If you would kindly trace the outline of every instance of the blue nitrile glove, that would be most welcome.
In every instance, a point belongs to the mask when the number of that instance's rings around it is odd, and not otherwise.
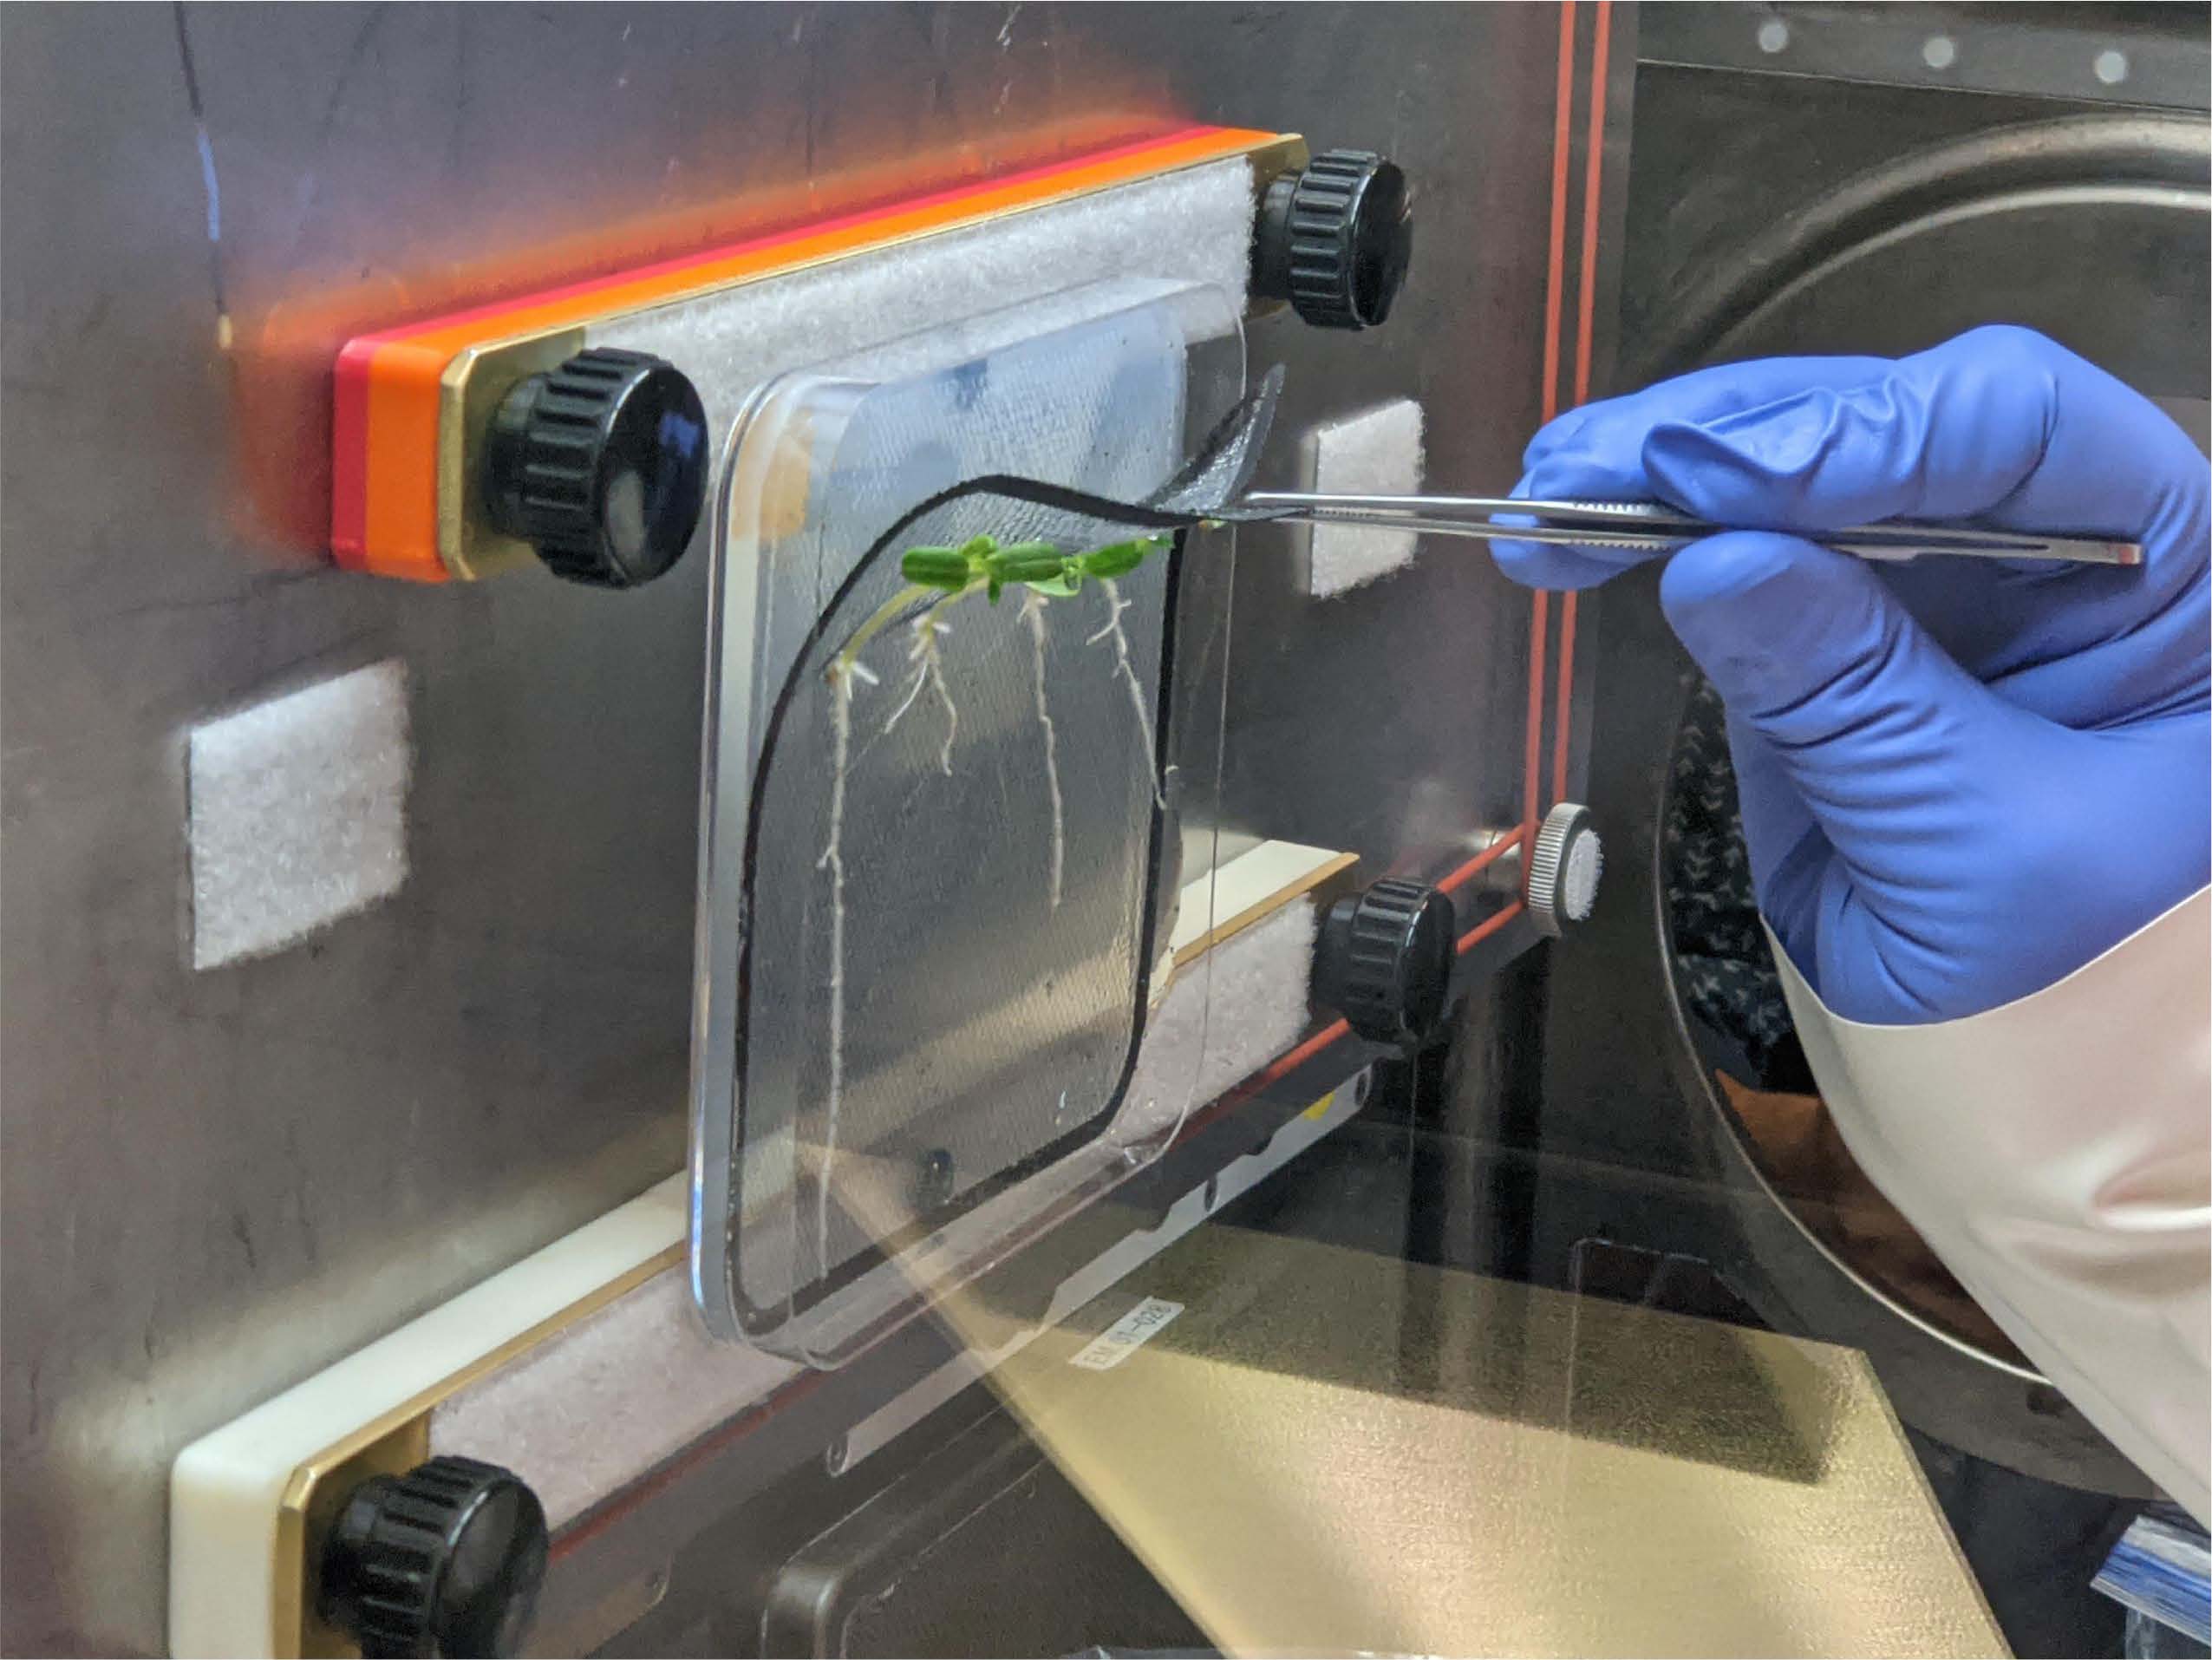
[[[1716,534],[1673,553],[1661,585],[1665,614],[1726,701],[1752,873],[1763,912],[1799,970],[1834,1013],[1864,1023],[1926,1023],[1980,1013],[2052,984],[2205,886],[2212,866],[2211,612],[2208,612],[2208,465],[2184,433],[2146,399],[2046,338],[2020,328],[1991,326],[1910,357],[1778,359],[1713,369],[1561,416],[1531,441],[1517,495],[1594,499],[1656,498],[1708,520],[1771,528]],[[2147,562],[2133,569],[1941,557],[1875,565],[1817,546],[1819,531],[1891,518],[1977,519],[1996,526],[2139,539]],[[1584,587],[1648,556],[1499,543],[1496,557],[1507,573],[1534,586]]]

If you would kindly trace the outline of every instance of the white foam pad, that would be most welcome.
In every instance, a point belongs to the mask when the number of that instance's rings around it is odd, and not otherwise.
[[[680,364],[699,389],[713,430],[722,430],[756,386],[778,374],[917,336],[916,352],[871,357],[866,367],[878,376],[975,356],[1002,343],[1006,326],[1026,337],[1050,325],[1032,312],[994,332],[989,314],[1079,286],[1120,278],[1160,284],[1206,283],[1219,288],[1236,313],[1243,309],[1249,272],[1253,208],[1250,161],[1233,157],[732,289],[702,295],[593,327],[590,343],[659,352]]]
[[[1380,494],[1412,493],[1420,490],[1424,471],[1422,408],[1412,400],[1400,399],[1315,428],[1304,444],[1311,489],[1320,492]],[[1309,592],[1317,598],[1341,594],[1395,569],[1412,559],[1418,539],[1414,532],[1340,525],[1315,525],[1309,528]]]
[[[1318,921],[1312,899],[1302,897],[1209,950],[1197,967],[1178,977],[1149,1017],[1118,1127],[1160,1126],[1213,1099],[1298,1041],[1308,1013],[1308,980]]]
[[[491,1459],[524,1476],[541,1500],[551,1526],[558,1527],[800,1373],[798,1366],[745,1345],[717,1342],[707,1336],[692,1310],[686,1271],[681,1266],[666,1270],[435,1407],[430,1423],[431,1451]]]
[[[1202,1104],[1212,1101],[1297,1042],[1307,1019],[1309,976],[1318,927],[1317,910],[1310,898],[1287,905],[1208,952],[1204,993],[1204,1048],[1192,1101]]]
[[[437,1406],[431,1419],[431,1448],[489,1460],[513,1469],[533,1485],[556,1527],[574,1518],[798,1374],[798,1366],[752,1349],[706,1336],[691,1309],[685,1269],[669,1268]],[[1209,951],[1204,970],[1180,976],[1149,1019],[1130,1098],[1150,1088],[1175,1107],[1211,1100],[1296,1042],[1307,1020],[1308,974],[1318,921],[1312,899],[1302,897]]]
[[[410,766],[404,668],[389,659],[276,698],[192,729],[188,742],[189,842],[192,898],[192,963],[201,971],[277,951],[397,891],[407,877],[405,804]]]

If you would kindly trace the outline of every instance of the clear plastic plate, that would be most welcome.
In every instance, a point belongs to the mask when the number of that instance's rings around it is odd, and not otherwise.
[[[1129,500],[1158,488],[1243,389],[1240,317],[1215,289],[1126,282],[1099,284],[768,383],[730,435],[714,532],[694,1071],[692,1262],[695,1292],[709,1329],[819,1366],[838,1364],[1072,1208],[1103,1193],[1165,1148],[1189,1107],[1197,1053],[1187,1036],[1145,1043],[1147,1010],[1165,990],[1178,912],[1208,907],[1223,706],[1218,652],[1205,648],[1227,625],[1228,532],[1191,533],[1117,579],[1048,598],[1021,585],[938,604],[906,590],[899,558],[907,546],[1043,539],[1075,552],[1130,539],[1132,528],[984,493],[949,500],[887,538],[918,505],[982,474],[1015,474]]]

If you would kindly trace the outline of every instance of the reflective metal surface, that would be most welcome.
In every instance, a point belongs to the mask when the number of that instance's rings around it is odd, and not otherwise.
[[[2191,255],[2208,229],[2205,119],[2176,113],[2104,114],[1968,99],[1987,118],[1967,127],[1928,121],[1927,95],[1866,87],[1830,90],[1858,105],[1902,106],[1896,151],[1844,144],[1797,128],[1775,135],[1776,150],[1748,154],[1761,82],[1707,86],[1708,76],[1684,81],[1713,94],[1695,118],[1705,139],[1759,170],[1775,211],[1747,238],[1739,206],[1693,183],[1678,238],[1647,252],[1654,264],[1636,291],[1643,324],[1631,371],[1641,379],[1698,363],[1753,356],[1793,340],[1856,337],[1858,350],[1900,352],[2030,304],[2053,336],[2157,395],[2192,395],[2202,381],[2189,344],[2202,340],[2209,301],[2204,261]],[[1910,296],[1911,304],[1838,317],[1837,296],[1887,291]],[[1791,180],[1841,164],[1853,170],[1814,198]],[[2106,280],[2125,285],[2128,304],[2054,304],[2098,291]],[[1701,232],[1720,245],[1686,247]]]
[[[2202,108],[2211,67],[2202,9],[2188,5],[1945,3],[1714,3],[1710,0],[1685,0],[1653,9],[1641,36],[1646,62],[1779,75],[2184,108]]]
[[[2208,125],[2202,114],[2100,111],[2060,102],[1646,64],[1640,72],[1638,144],[1623,314],[1624,385],[1715,361],[1776,353],[1910,352],[1984,321],[2017,321],[2045,330],[2156,396],[2191,406],[2204,399],[2212,291],[2208,290]],[[1591,806],[1610,827],[1608,887],[1588,946],[1554,961],[1543,1146],[1562,1165],[1537,1254],[1556,1264],[1594,1213],[1611,1216],[1614,1238],[1705,1260],[1778,1329],[1815,1332],[1866,1349],[1904,1421],[1946,1446],[2047,1483],[2138,1494],[2145,1481],[2048,1386],[2004,1349],[1977,1343],[1885,1290],[1875,1262],[1854,1268],[1764,1172],[1685,1016],[1665,951],[1661,814],[1692,669],[1660,618],[1648,575],[1621,583],[1601,624]],[[1600,1019],[1615,1023],[1613,1045],[1595,1053],[1578,1036]],[[2185,41],[2202,16],[2169,16]],[[1580,1186],[1593,1167],[1614,1172],[1604,1182]]]
[[[42,7],[0,15],[0,316],[4,317],[4,1631],[10,1650],[153,1650],[162,1644],[164,1471],[182,1443],[677,1168],[682,1158],[705,565],[695,557],[654,588],[611,598],[524,573],[470,589],[411,589],[339,574],[320,556],[330,355],[347,333],[937,182],[1054,155],[1176,119],[1236,121],[1390,152],[1416,181],[1424,256],[1387,329],[1324,337],[1283,319],[1255,331],[1254,358],[1291,362],[1290,426],[1392,394],[1423,396],[1437,475],[1505,481],[1539,410],[1559,16],[1548,7],[1081,7],[1078,6]],[[1289,561],[1255,545],[1239,555],[1232,830],[1359,850],[1381,866],[1436,867],[1471,829],[1513,818],[1528,605],[1479,560],[1431,561],[1324,608],[1304,602]],[[385,656],[408,664],[414,748],[409,881],[395,899],[271,959],[196,976],[187,965],[180,733],[240,702]],[[1631,29],[1616,13],[1611,96],[1625,100]],[[1608,316],[1609,263],[1590,282]]]
[[[1247,498],[1247,505],[1286,522],[1360,524],[1414,527],[1428,534],[1479,539],[1517,539],[1543,545],[1666,552],[1726,526],[1691,517],[1657,501],[1582,502],[1544,499],[1258,492]],[[1823,532],[1826,546],[1866,559],[1901,559],[1934,552],[1970,557],[2045,559],[2129,565],[2143,562],[2142,545],[2128,541],[1991,531],[1960,525],[1896,520]],[[1526,514],[1535,522],[1523,526],[1493,520],[1515,514]]]

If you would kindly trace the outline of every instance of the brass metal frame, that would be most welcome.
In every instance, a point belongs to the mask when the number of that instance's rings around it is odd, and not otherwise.
[[[566,325],[461,350],[447,365],[441,377],[438,434],[438,552],[449,573],[457,579],[475,579],[532,562],[536,555],[528,543],[499,532],[491,522],[479,489],[490,428],[499,404],[516,384],[531,376],[553,369],[585,345],[586,325]]]
[[[440,1402],[683,1260],[683,1247],[678,1243],[589,1291],[557,1314],[505,1343],[295,1467],[278,1510],[275,1545],[274,1598],[271,1612],[271,1652],[285,1660],[354,1656],[359,1650],[317,1615],[310,1598],[311,1574],[339,1505],[359,1480],[373,1474],[403,1473],[429,1455],[430,1415]]]

